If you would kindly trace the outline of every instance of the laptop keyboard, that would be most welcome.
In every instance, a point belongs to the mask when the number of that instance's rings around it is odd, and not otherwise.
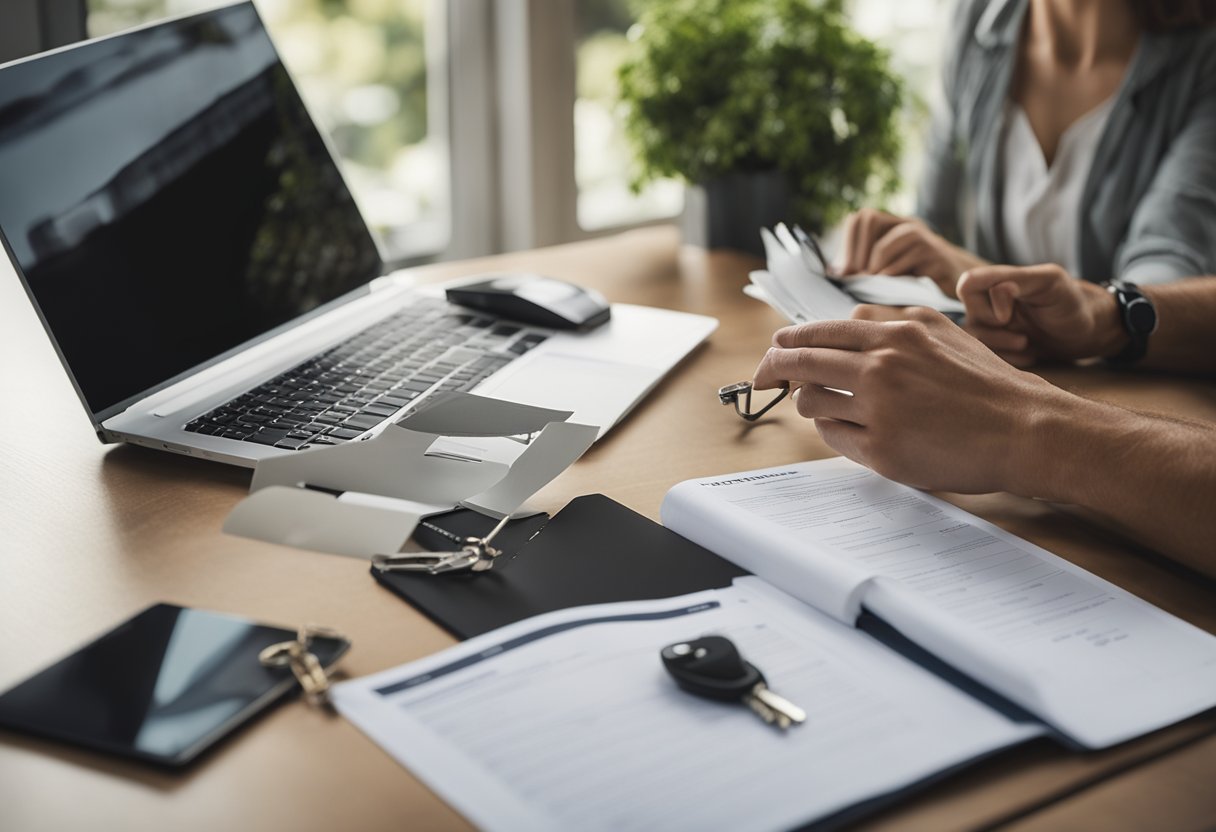
[[[421,299],[401,311],[187,423],[185,430],[293,450],[313,446],[334,445],[356,438],[426,393],[470,390],[482,380],[546,340],[545,336],[455,308],[443,300]]]

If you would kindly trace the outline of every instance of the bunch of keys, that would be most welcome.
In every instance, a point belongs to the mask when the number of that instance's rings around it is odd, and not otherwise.
[[[802,709],[768,689],[764,676],[755,666],[744,660],[735,646],[729,639],[721,636],[707,636],[695,640],[673,644],[662,649],[661,656],[665,668],[683,690],[707,698],[730,702],[740,702],[748,706],[768,724],[774,724],[783,730],[806,721],[806,714]]]
[[[259,663],[268,668],[289,667],[302,688],[307,702],[313,706],[329,705],[330,679],[317,657],[309,649],[314,638],[345,640],[343,636],[333,629],[310,625],[298,629],[296,640],[280,642],[265,648],[259,654]]]
[[[432,575],[461,571],[481,572],[492,568],[495,561],[503,552],[490,545],[490,541],[504,528],[511,517],[507,513],[488,534],[481,538],[467,537],[461,549],[447,552],[422,552],[372,555],[371,561],[374,568],[381,572],[422,572]]]

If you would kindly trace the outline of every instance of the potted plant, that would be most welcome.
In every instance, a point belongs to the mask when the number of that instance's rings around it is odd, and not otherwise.
[[[693,185],[689,209],[698,228],[686,228],[696,243],[760,251],[758,229],[784,219],[820,231],[869,200],[893,193],[898,183],[897,165],[901,147],[899,116],[905,93],[901,80],[891,71],[888,54],[850,28],[840,0],[665,0],[642,5],[638,24],[630,31],[630,54],[619,69],[620,95],[624,106],[626,133],[638,151],[639,168],[632,181],[635,189],[651,179],[675,176]]]

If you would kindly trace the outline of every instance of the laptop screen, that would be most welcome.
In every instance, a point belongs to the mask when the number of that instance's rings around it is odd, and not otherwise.
[[[242,4],[97,41],[0,69],[0,226],[12,256],[90,410],[97,415],[369,282],[382,272],[380,253],[323,141],[307,113],[252,5]]]

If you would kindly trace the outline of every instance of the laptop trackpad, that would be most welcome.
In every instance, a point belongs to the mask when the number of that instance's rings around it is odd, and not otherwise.
[[[600,426],[600,437],[656,384],[663,374],[657,369],[613,362],[598,362],[585,357],[569,357],[558,354],[534,354],[489,379],[473,391],[478,394],[544,407],[574,411],[569,421]]]

